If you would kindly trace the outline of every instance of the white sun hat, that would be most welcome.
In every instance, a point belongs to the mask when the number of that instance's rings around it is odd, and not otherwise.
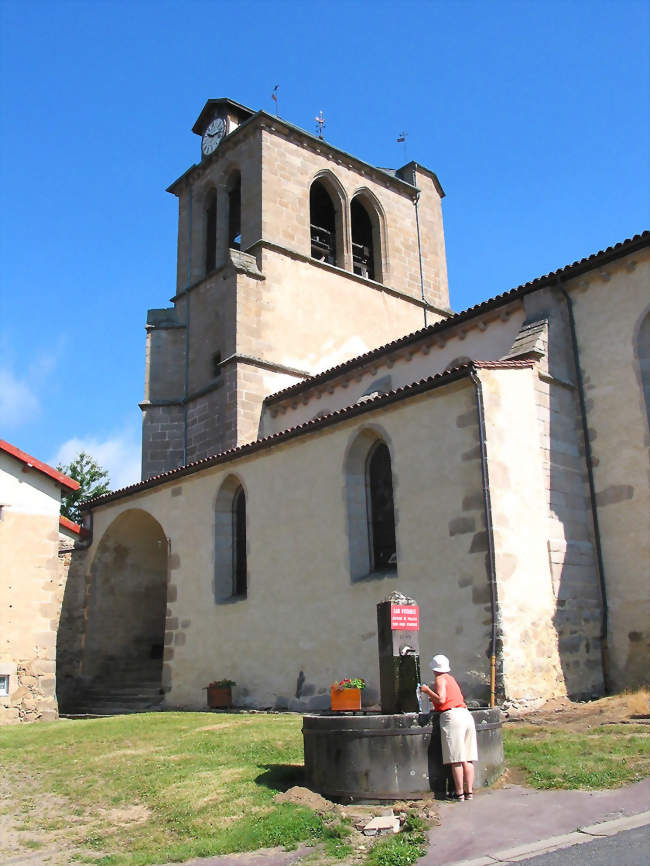
[[[449,659],[445,655],[441,654],[436,654],[432,659],[430,665],[431,669],[435,672],[446,673],[450,671],[450,666]]]

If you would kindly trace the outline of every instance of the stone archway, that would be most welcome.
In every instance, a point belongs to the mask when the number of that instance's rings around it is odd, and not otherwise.
[[[118,516],[101,538],[91,568],[87,606],[86,635],[82,658],[82,677],[94,699],[104,695],[115,703],[131,703],[149,705],[160,702],[166,597],[166,584],[168,549],[167,539],[161,525],[146,512],[138,509],[131,509]]]

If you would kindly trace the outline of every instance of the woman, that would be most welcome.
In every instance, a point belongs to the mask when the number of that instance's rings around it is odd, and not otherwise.
[[[451,795],[452,799],[460,801],[473,799],[474,767],[472,762],[478,761],[475,724],[471,714],[467,708],[458,683],[450,674],[450,661],[445,655],[439,654],[432,658],[431,667],[435,675],[434,689],[424,684],[420,690],[432,699],[436,711],[440,712],[440,723],[443,763],[450,764],[456,793]]]

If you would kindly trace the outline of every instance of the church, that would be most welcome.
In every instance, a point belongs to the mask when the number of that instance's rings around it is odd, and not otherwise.
[[[413,161],[394,169],[373,166],[276,116],[223,99],[208,99],[193,127],[201,159],[168,187],[178,201],[177,281],[170,307],[149,309],[146,321],[145,386],[142,404],[142,481],[87,503],[84,539],[77,543],[64,594],[57,643],[57,693],[61,712],[91,707],[97,695],[157,694],[162,707],[204,708],[208,682],[232,679],[237,706],[310,711],[328,707],[330,683],[348,676],[366,679],[365,705],[378,703],[377,603],[399,590],[420,605],[420,643],[423,659],[444,651],[470,700],[493,705],[509,700],[532,705],[557,695],[592,696],[639,685],[647,680],[650,632],[647,454],[650,404],[650,231],[640,234],[456,314],[449,305],[442,212],[443,189],[434,171]]]

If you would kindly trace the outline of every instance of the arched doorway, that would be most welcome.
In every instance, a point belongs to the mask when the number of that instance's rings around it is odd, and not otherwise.
[[[166,584],[168,549],[167,539],[160,524],[144,510],[131,509],[118,516],[101,538],[91,568],[86,614],[85,644],[82,657],[82,678],[95,698],[129,703],[129,695],[142,698],[141,703],[156,703],[160,702],[166,602]]]

